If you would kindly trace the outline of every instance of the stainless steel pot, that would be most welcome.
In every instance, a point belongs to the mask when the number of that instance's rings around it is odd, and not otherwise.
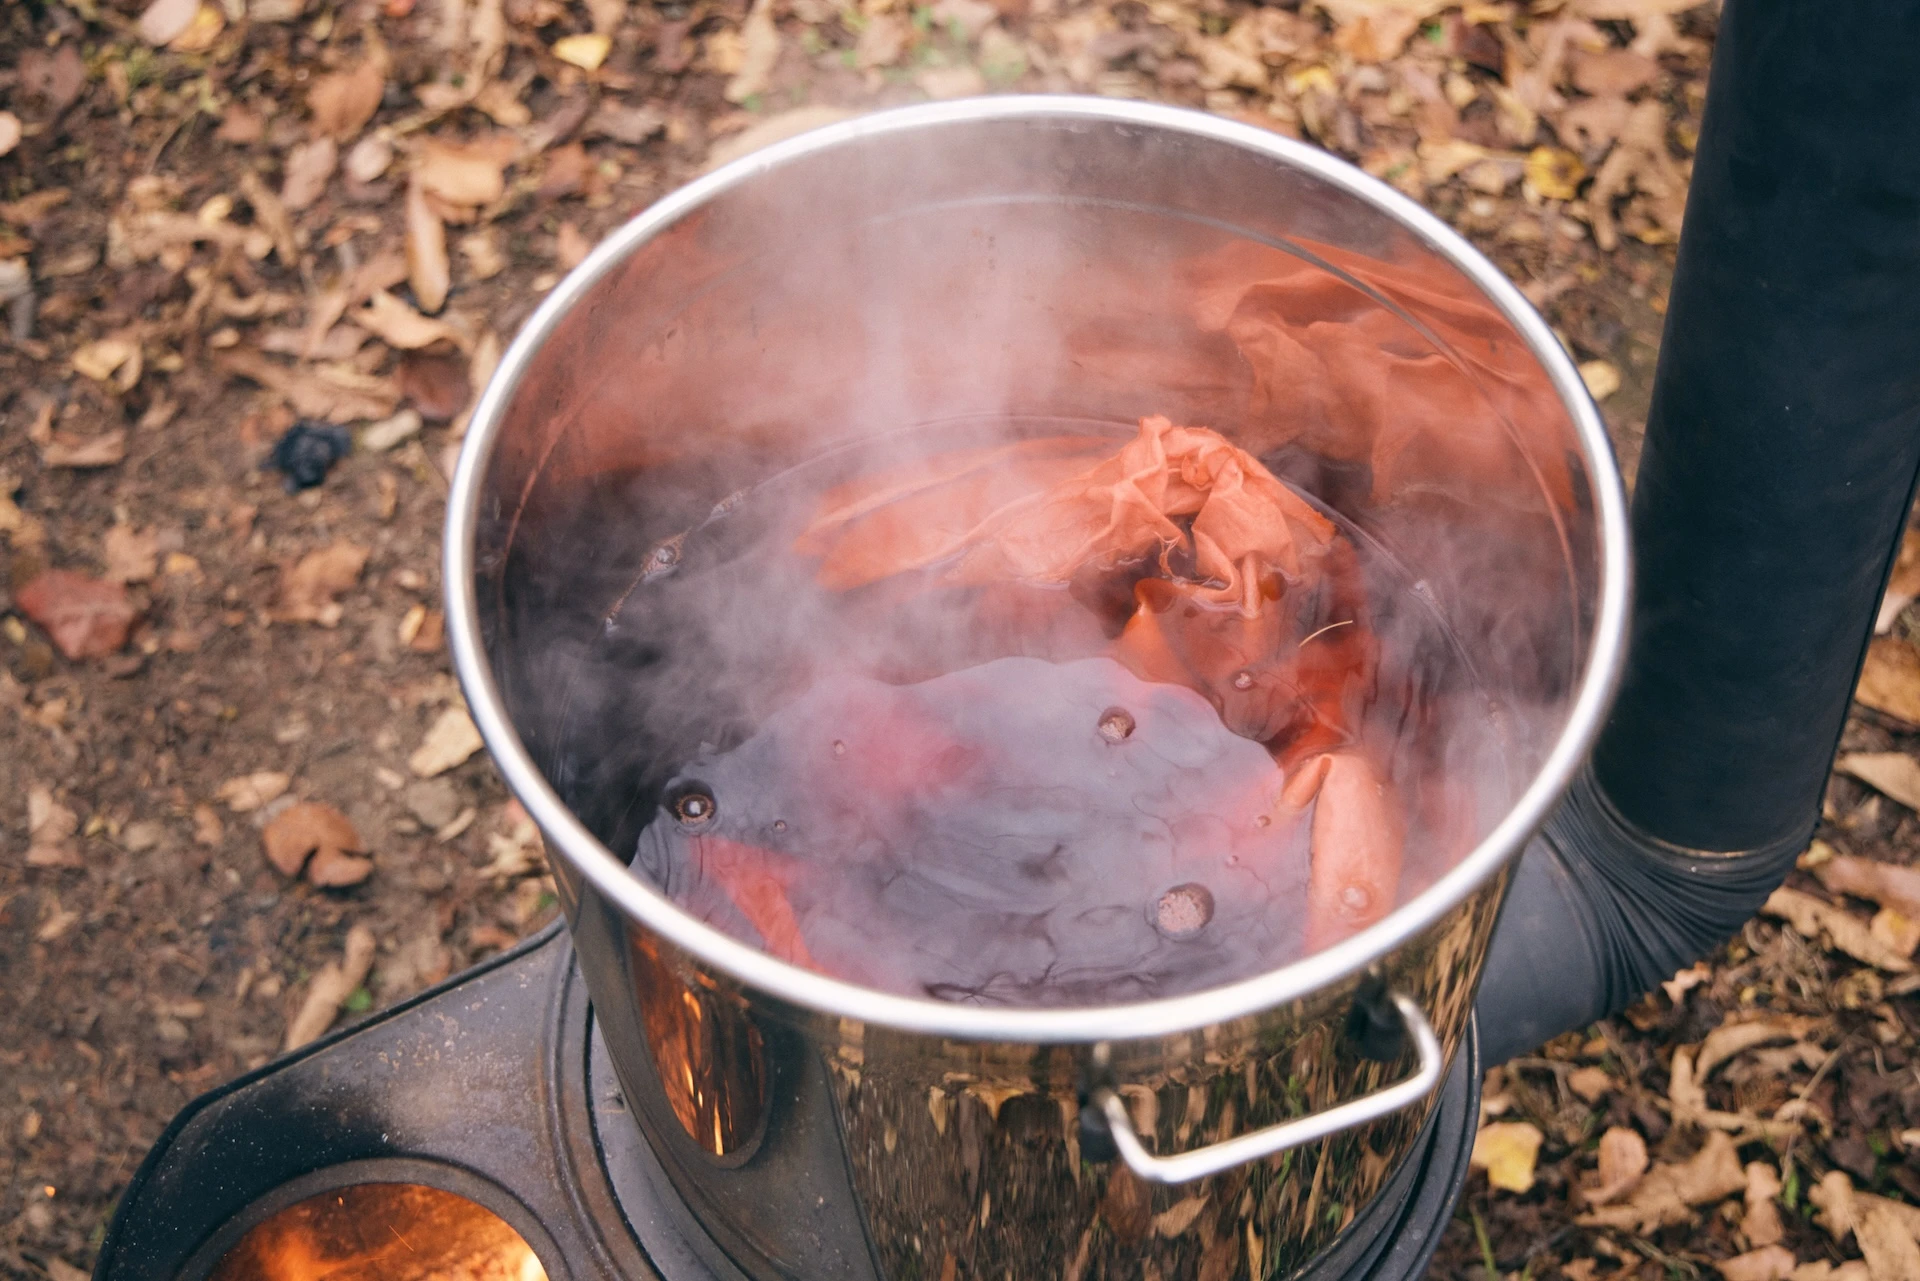
[[[1282,1277],[1326,1248],[1405,1157],[1464,1029],[1510,861],[1566,787],[1603,714],[1620,660],[1628,574],[1621,480],[1579,375],[1544,324],[1497,271],[1429,213],[1332,157],[1261,130],[1181,110],[1081,98],[997,98],[903,109],[845,122],[745,157],[670,196],[617,232],[553,292],[513,344],[475,413],[451,495],[445,567],[454,655],[472,712],[501,770],[545,832],[598,1023],[635,1118],[730,1266],[757,1278]],[[649,712],[618,688],[569,682],[605,638],[619,596],[698,514],[794,461],[876,439],[907,424],[1019,415],[1121,424],[1156,411],[1307,460],[1453,632],[1498,768],[1474,768],[1478,818],[1451,848],[1411,851],[1402,904],[1379,924],[1280,969],[1192,995],[1103,1008],[993,1009],[873,992],[786,965],[696,921],[628,870],[643,750],[608,751],[607,725],[629,724],[642,745]],[[1399,1030],[1379,1063],[1348,1032],[1369,1008]],[[621,505],[633,477],[672,476],[674,500]],[[1117,1159],[1082,1146],[1086,1114],[1110,1126]]]

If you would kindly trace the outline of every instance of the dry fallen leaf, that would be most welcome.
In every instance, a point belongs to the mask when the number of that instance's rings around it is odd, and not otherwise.
[[[103,555],[106,567],[105,578],[118,583],[135,583],[150,580],[158,571],[158,537],[154,531],[140,531],[130,525],[116,524],[108,530],[103,540]]]
[[[351,313],[349,318],[391,346],[404,350],[417,350],[441,341],[450,342],[464,349],[468,344],[466,335],[445,321],[424,316],[386,290],[376,290],[363,309]]]
[[[261,771],[227,780],[215,791],[215,798],[225,803],[231,811],[238,813],[250,812],[266,805],[285,793],[291,781],[289,774],[273,771]]]
[[[1856,701],[1914,725],[1920,725],[1920,654],[1905,641],[1891,637],[1876,637],[1870,645],[1855,694]]]
[[[1597,1182],[1582,1189],[1582,1194],[1591,1205],[1602,1205],[1615,1200],[1632,1190],[1647,1170],[1649,1160],[1644,1138],[1634,1130],[1618,1126],[1609,1128],[1602,1136],[1598,1148]]]
[[[36,576],[17,591],[14,597],[21,611],[46,631],[60,652],[72,661],[114,654],[124,645],[138,613],[121,584],[65,570],[49,570]]]
[[[1598,1208],[1576,1219],[1583,1226],[1604,1226],[1647,1233],[1663,1226],[1685,1223],[1693,1217],[1691,1208],[1723,1199],[1744,1189],[1746,1181],[1732,1138],[1717,1130],[1710,1132],[1701,1150],[1685,1163],[1656,1165],[1640,1182],[1626,1203]]]
[[[1661,987],[1671,1001],[1678,1005],[1689,991],[1710,979],[1712,975],[1711,969],[1705,963],[1697,963],[1687,969],[1677,972],[1671,979],[1662,981]]]
[[[1716,1028],[1706,1036],[1699,1050],[1694,1069],[1697,1081],[1705,1081],[1717,1067],[1749,1049],[1783,1040],[1795,1040],[1806,1035],[1815,1025],[1808,1020],[1784,1016],[1740,1022],[1727,1022]]]
[[[373,868],[370,860],[355,856],[365,852],[365,844],[347,817],[330,806],[314,802],[300,802],[287,808],[266,825],[262,833],[267,860],[285,876],[296,879],[304,871],[309,882],[322,887],[346,887],[364,880]]]
[[[382,176],[391,165],[394,157],[394,148],[390,139],[381,132],[377,131],[360,139],[348,150],[343,162],[343,168],[350,180],[363,185],[373,182]]]
[[[186,28],[167,44],[170,49],[185,53],[197,53],[204,52],[211,48],[225,27],[225,16],[220,6],[203,1],[198,6]]]
[[[1837,1245],[1853,1232],[1855,1224],[1855,1194],[1851,1180],[1844,1171],[1831,1170],[1808,1190],[1808,1199],[1816,1209],[1816,1221],[1825,1229]]]
[[[200,0],[152,0],[141,13],[138,25],[140,36],[150,45],[163,46],[184,34],[192,24],[198,10]]]
[[[555,57],[564,62],[590,72],[598,69],[604,62],[611,48],[611,38],[603,33],[567,35],[555,41],[550,49]]]
[[[1905,1222],[1885,1208],[1877,1206],[1867,1210],[1855,1228],[1856,1241],[1865,1260],[1871,1281],[1920,1281],[1920,1244]]]
[[[308,91],[307,100],[315,131],[343,144],[356,136],[377,111],[385,88],[388,60],[383,46],[376,45],[350,68],[316,77]]]
[[[1722,1260],[1715,1264],[1726,1281],[1786,1281],[1797,1265],[1797,1260],[1791,1251],[1777,1245],[1770,1244],[1741,1255]]]
[[[1597,359],[1583,362],[1579,366],[1579,372],[1590,394],[1596,402],[1603,402],[1617,392],[1622,384],[1619,369],[1609,361]]]
[[[1470,1159],[1472,1167],[1486,1169],[1490,1187],[1523,1194],[1532,1187],[1538,1153],[1544,1136],[1538,1128],[1527,1122],[1497,1122],[1482,1126],[1476,1136]]]
[[[1774,1166],[1764,1162],[1753,1162],[1746,1165],[1747,1184],[1744,1195],[1746,1211],[1740,1229],[1751,1247],[1774,1245],[1782,1239],[1784,1230],[1776,1200],[1782,1189],[1782,1183]]]
[[[428,139],[421,144],[416,155],[414,175],[422,189],[429,194],[455,206],[477,206],[490,204],[502,198],[506,188],[504,172],[508,157],[500,146],[483,144],[457,144]]]
[[[324,136],[292,147],[287,155],[280,201],[286,210],[298,212],[313,204],[324,192],[338,164],[338,146],[331,137]]]
[[[282,572],[280,609],[275,616],[278,621],[311,622],[327,627],[336,626],[344,611],[334,598],[356,584],[370,554],[368,549],[343,540],[307,555]]]
[[[1920,946],[1920,922],[1894,909],[1881,909],[1869,921],[1869,933],[1879,943],[1895,954],[1910,958]]]
[[[414,774],[423,778],[436,776],[464,762],[483,746],[483,741],[464,706],[454,706],[445,709],[429,729],[421,744],[409,758],[408,765]]]
[[[405,246],[408,277],[416,300],[422,310],[429,314],[436,313],[444,306],[450,287],[450,263],[447,254],[444,225],[428,202],[417,172],[409,182],[405,204]]]
[[[131,362],[137,361],[140,356],[140,347],[137,341],[123,336],[111,336],[84,344],[75,350],[71,358],[71,363],[76,372],[96,381],[106,382]]]
[[[254,171],[242,170],[239,180],[241,192],[253,210],[255,225],[267,233],[271,244],[283,264],[290,267],[299,264],[299,251],[291,218],[278,197]]]
[[[42,461],[49,467],[84,469],[113,466],[125,458],[127,433],[124,428],[115,428],[91,437],[76,436],[64,431],[56,431],[41,450]]]
[[[1773,892],[1762,909],[1765,914],[1787,921],[1801,937],[1817,942],[1824,933],[1835,949],[1889,973],[1906,973],[1913,969],[1912,961],[1891,951],[1873,938],[1867,925],[1847,912],[1802,892],[1782,888]]]
[[[1576,1095],[1589,1104],[1596,1103],[1615,1088],[1615,1083],[1611,1075],[1603,1069],[1595,1067],[1584,1067],[1575,1070],[1568,1075],[1568,1086]]]
[[[1901,752],[1875,752],[1843,754],[1836,763],[1837,770],[1867,783],[1878,791],[1910,809],[1920,810],[1920,763]]]
[[[725,86],[724,95],[728,102],[742,103],[767,91],[780,53],[780,38],[774,18],[773,0],[755,0],[741,28],[740,62],[737,70]]]
[[[1677,236],[1684,210],[1687,177],[1668,153],[1666,107],[1658,98],[1637,102],[1629,111],[1619,139],[1596,174],[1586,199],[1595,242],[1602,251],[1611,252],[1618,246],[1619,230],[1613,203],[1624,195],[1637,194],[1643,227],[1634,234],[1645,243],[1669,243]]]
[[[278,394],[299,416],[338,422],[383,418],[394,412],[399,399],[390,379],[360,372],[349,364],[316,364],[300,367],[283,365],[243,348],[220,353],[218,363],[228,372],[252,380]]]
[[[200,804],[192,808],[193,838],[195,844],[212,848],[218,848],[224,840],[225,828],[218,814],[211,806]]]
[[[555,263],[562,271],[570,271],[586,258],[591,251],[592,244],[573,222],[562,222],[555,235]]]
[[[1587,170],[1576,154],[1562,148],[1539,146],[1529,152],[1525,164],[1525,180],[1529,188],[1545,199],[1565,201],[1575,199],[1580,184],[1586,177]],[[1604,398],[1596,393],[1596,399]]]
[[[366,926],[357,924],[348,931],[342,963],[327,963],[312,980],[301,1008],[289,1024],[283,1049],[290,1052],[317,1039],[331,1026],[341,1007],[366,980],[370,973],[376,949],[376,938]]]
[[[28,827],[28,848],[25,861],[28,866],[42,867],[77,868],[85,865],[72,839],[80,828],[78,818],[74,811],[56,801],[51,790],[43,785],[35,784],[29,787],[27,795]]]
[[[23,136],[23,129],[19,117],[10,111],[0,111],[0,157],[7,155],[17,147]]]
[[[1870,900],[1885,908],[1891,908],[1912,919],[1920,919],[1920,869],[1850,855],[1833,854],[1811,865],[1811,870],[1828,890]]]

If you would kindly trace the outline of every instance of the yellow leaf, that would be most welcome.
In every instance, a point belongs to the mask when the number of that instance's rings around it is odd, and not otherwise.
[[[565,62],[587,71],[597,70],[604,62],[611,48],[611,38],[604,34],[581,34],[563,37],[554,43],[551,50],[554,56]]]
[[[1596,402],[1603,401],[1619,390],[1622,380],[1618,369],[1610,362],[1598,359],[1581,363],[1579,367],[1580,374],[1590,394]]]
[[[1472,1166],[1486,1169],[1490,1186],[1517,1193],[1524,1193],[1532,1187],[1536,1161],[1543,1138],[1542,1132],[1528,1122],[1497,1122],[1482,1127],[1476,1136],[1470,1159]]]
[[[185,29],[168,43],[168,47],[179,52],[191,53],[204,52],[211,48],[225,27],[225,18],[220,8],[215,5],[203,3],[199,6]]]
[[[71,360],[74,370],[96,381],[107,381],[113,374],[134,357],[138,349],[136,344],[124,338],[104,338],[83,345],[74,352]]]
[[[1543,198],[1555,200],[1570,200],[1575,197],[1580,183],[1587,176],[1586,168],[1575,154],[1562,148],[1542,146],[1535,148],[1528,154],[1525,167],[1526,184]]]

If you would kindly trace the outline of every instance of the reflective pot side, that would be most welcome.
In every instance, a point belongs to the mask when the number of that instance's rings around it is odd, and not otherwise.
[[[1079,1153],[1076,1115],[1100,1053],[1149,1149],[1175,1152],[1362,1095],[1409,1069],[1360,1060],[1342,1037],[1357,976],[1368,965],[1425,1009],[1449,1057],[1461,1038],[1508,862],[1567,782],[1610,693],[1625,608],[1624,526],[1618,478],[1576,372],[1510,287],[1430,217],[1327,157],[1244,128],[1138,104],[1006,99],[906,110],[854,122],[738,162],[656,207],[600,249],[534,318],[476,413],[449,517],[450,628],[474,715],[508,778],[545,830],[599,1023],[630,1101],[676,1184],[741,1268],[756,1276],[1132,1275],[1151,1256],[1166,1276],[1282,1276],[1323,1249],[1408,1152],[1424,1107],[1183,1189],[1156,1189]],[[658,792],[647,776],[697,734],[616,684],[581,682],[611,611],[656,551],[728,498],[823,454],[885,455],[904,427],[1014,420],[1082,424],[1116,432],[1151,413],[1217,429],[1258,456],[1293,458],[1306,485],[1349,515],[1444,618],[1492,734],[1460,760],[1470,822],[1409,856],[1400,910],[1348,943],[1231,987],[1123,1008],[1012,1012],[880,996],[791,970],[702,928],[621,871]],[[648,503],[619,506],[636,476],[671,477]]]

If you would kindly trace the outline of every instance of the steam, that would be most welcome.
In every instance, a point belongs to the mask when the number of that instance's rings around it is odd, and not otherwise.
[[[955,674],[995,670],[1002,685],[969,687],[971,703],[1018,710],[1111,646],[1114,611],[1095,588],[961,588],[917,572],[841,593],[823,586],[794,543],[833,486],[933,454],[1063,435],[1110,437],[1116,450],[1148,413],[1219,430],[1337,518],[1359,553],[1382,662],[1359,740],[1386,769],[1408,818],[1401,901],[1441,876],[1508,811],[1557,733],[1580,657],[1563,521],[1580,519],[1567,462],[1534,458],[1515,423],[1548,436],[1564,417],[1546,386],[1465,286],[1397,278],[1387,262],[1363,268],[1319,245],[1305,258],[1235,240],[1208,226],[1060,201],[922,202],[914,214],[838,226],[799,222],[809,197],[839,209],[922,183],[963,192],[965,177],[899,153],[895,170],[824,173],[810,193],[754,196],[662,241],[626,272],[608,309],[683,283],[688,297],[668,320],[577,340],[602,345],[577,385],[539,386],[519,413],[548,415],[557,447],[525,513],[508,606],[513,660],[501,673],[518,727],[563,797],[614,850],[641,850],[639,870],[745,938],[756,931],[679,864],[665,797],[697,772],[730,780],[718,823],[776,797],[798,814],[836,799],[807,791],[775,748],[820,729],[812,720],[894,692],[957,716]],[[930,990],[928,966],[891,968],[861,954],[938,928],[925,904],[883,925],[881,888],[858,891],[857,822],[823,822],[849,863],[841,923],[868,912],[870,931],[810,936],[865,982]],[[1220,981],[1294,959],[1301,931],[1280,909],[1256,947],[1226,952],[1185,974],[1135,965],[1161,992]],[[1050,974],[1044,961],[967,978],[948,949],[937,949],[954,976],[944,997],[1024,1001],[1126,994],[1098,976],[1044,993],[1021,975]],[[1028,749],[976,735],[970,749],[999,759],[981,778],[1041,767]],[[1131,929],[1149,942],[1164,885],[1155,883]]]

